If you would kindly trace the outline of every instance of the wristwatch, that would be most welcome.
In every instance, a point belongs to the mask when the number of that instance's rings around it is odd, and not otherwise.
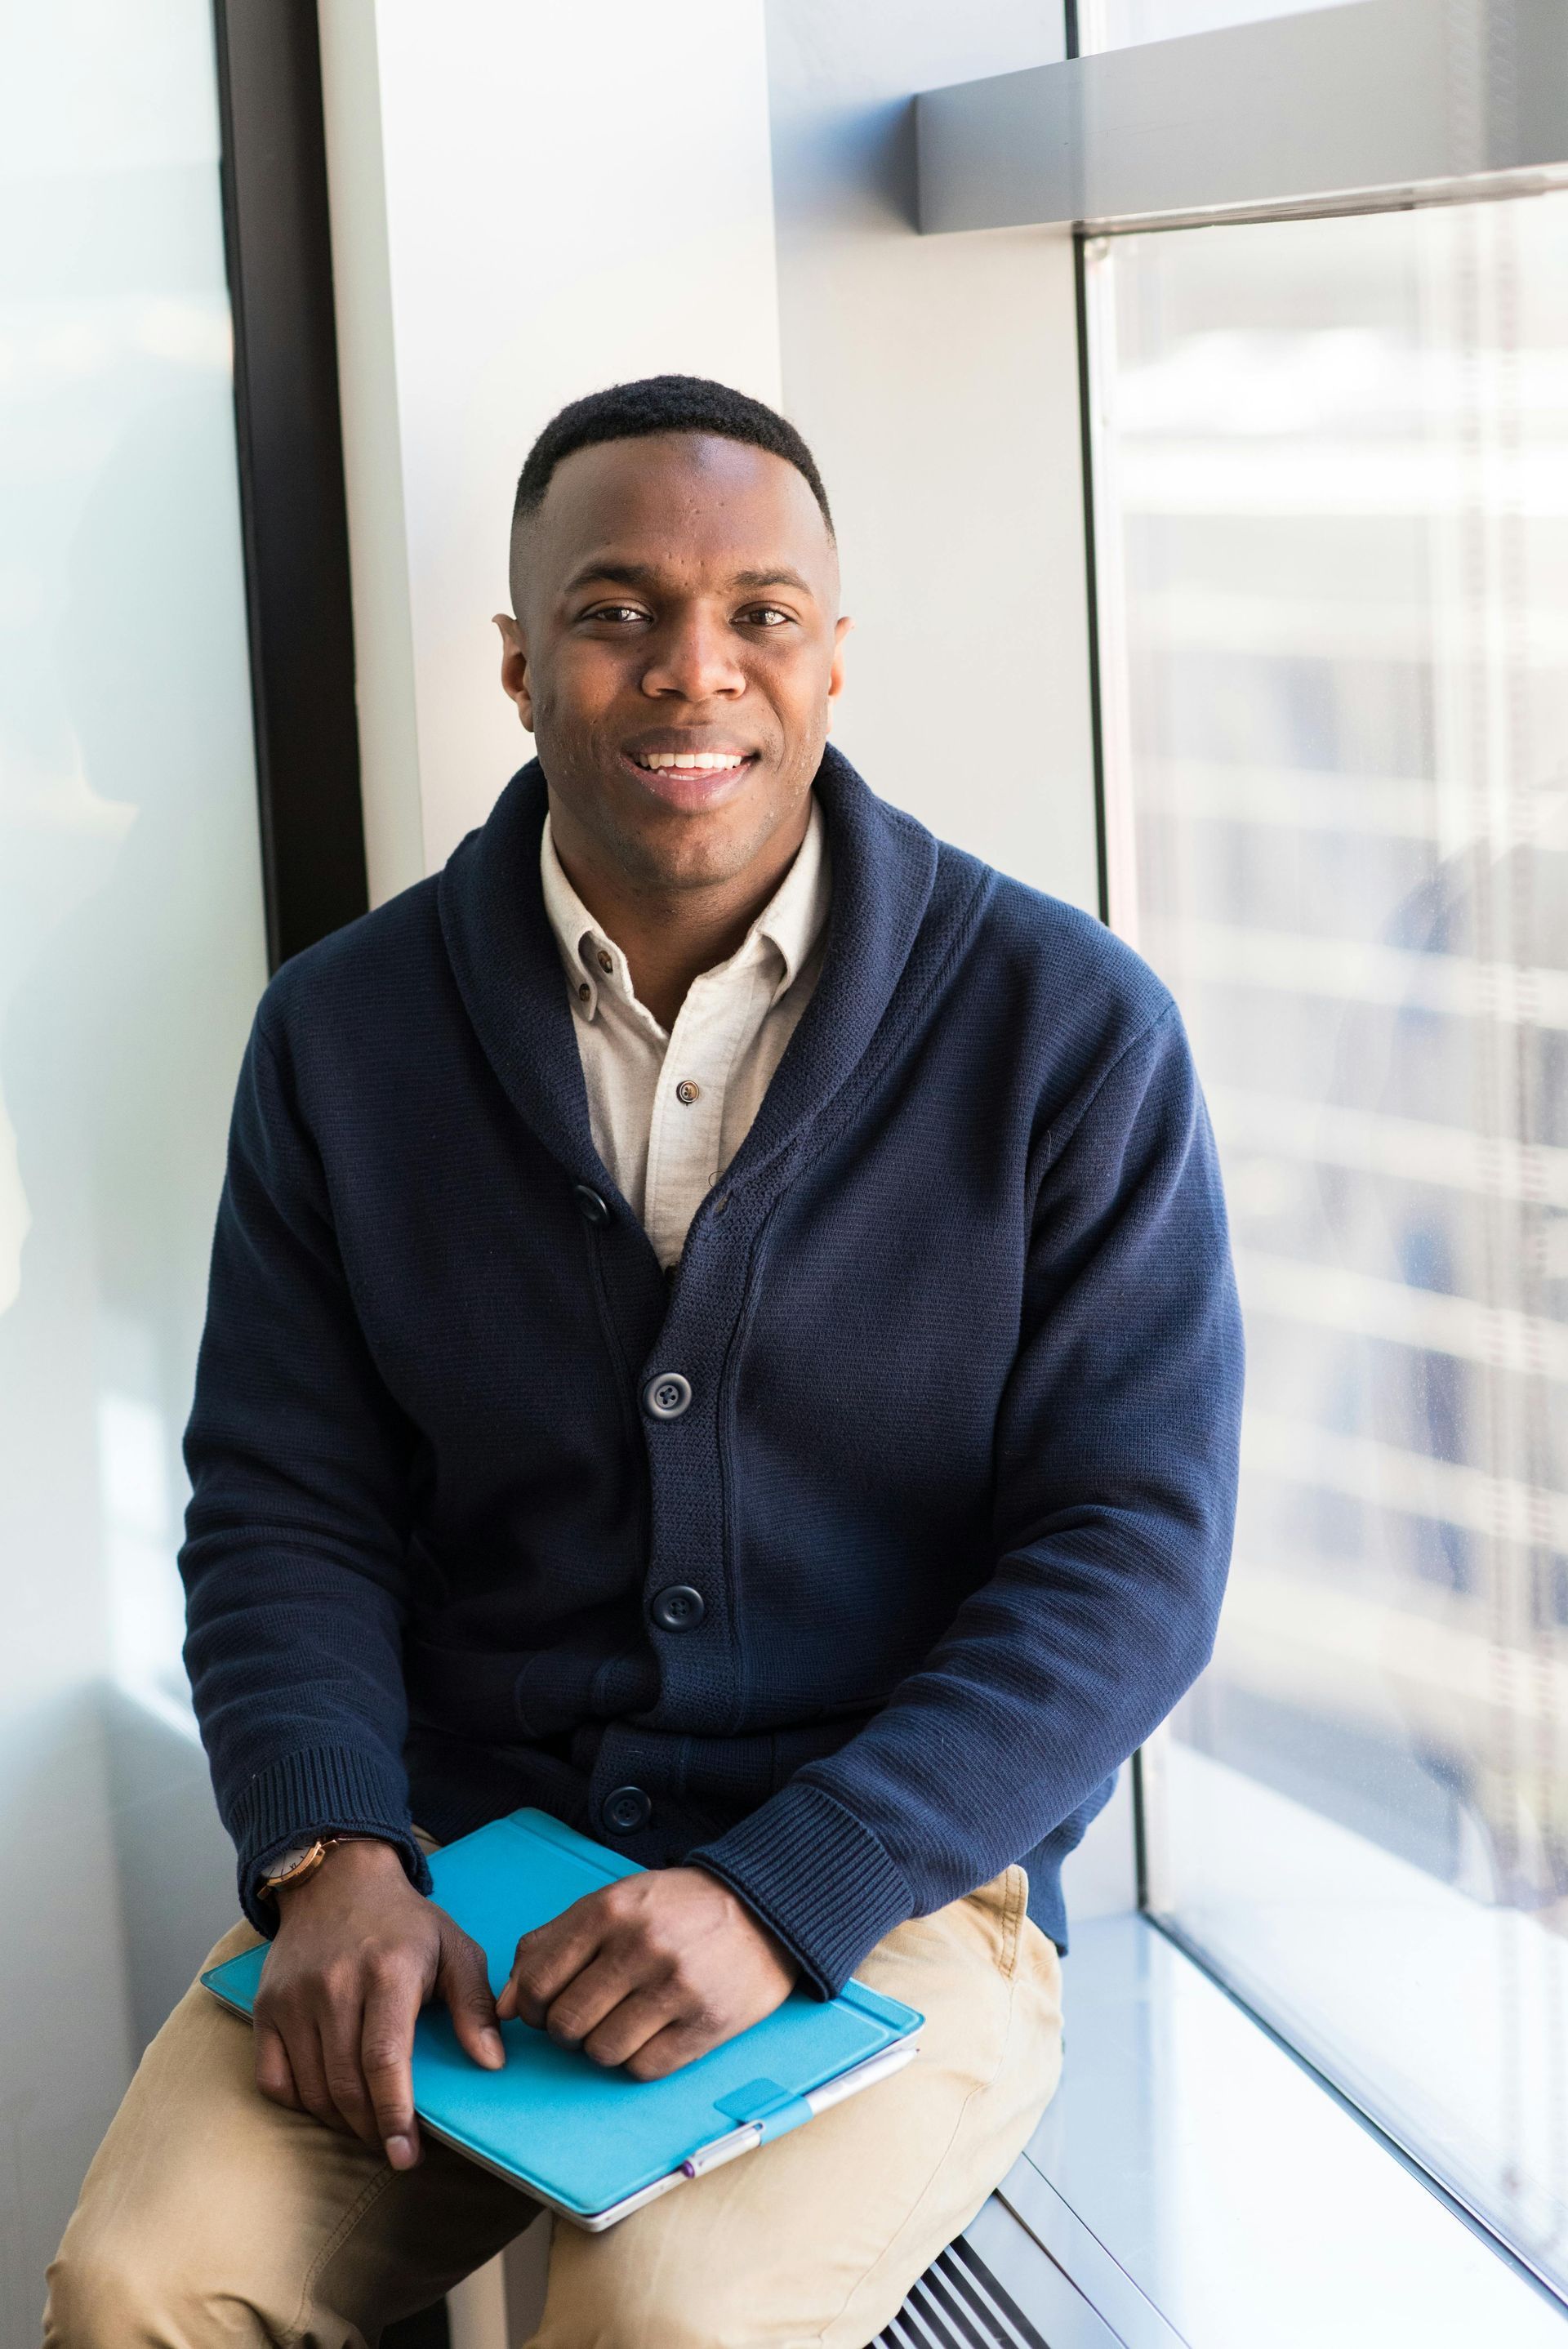
[[[298,1844],[282,1855],[275,1867],[257,1886],[257,1898],[273,1898],[280,1889],[303,1882],[320,1867],[329,1847],[350,1838],[339,1836],[330,1836]]]

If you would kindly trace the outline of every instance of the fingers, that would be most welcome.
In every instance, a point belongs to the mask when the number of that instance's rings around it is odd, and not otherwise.
[[[639,1968],[627,1952],[603,1953],[595,1959],[548,2003],[542,2026],[557,2044],[574,2049],[586,2044],[588,2038],[636,1997],[659,2004],[658,2022],[665,2021],[676,2003],[663,1966],[651,1974],[647,1967]]]
[[[504,2020],[515,2015],[566,2047],[583,2047],[595,2062],[622,2064],[632,2077],[655,2079],[689,2063],[769,2013],[788,1996],[799,1969],[792,1958],[727,1889],[697,1868],[644,1871],[589,1896],[521,1940],[496,2011]]]
[[[258,2090],[275,2104],[297,2112],[305,2110],[295,2085],[285,2044],[276,2030],[263,2021],[257,2021],[254,2035],[255,2075]]]
[[[419,2158],[419,2136],[412,2107],[410,2064],[414,2027],[421,2004],[435,1991],[444,1955],[456,1959],[456,2002],[471,2033],[494,2022],[478,2012],[488,1992],[463,1953],[472,1948],[436,1907],[413,1891],[395,1852],[372,1840],[338,1845],[308,1883],[279,1896],[283,1907],[277,1935],[266,1958],[256,2009],[258,2078],[267,2095],[385,2151],[394,2168],[410,2168]]]
[[[422,1985],[411,1965],[387,1964],[372,1970],[367,1987],[358,2054],[375,2135],[394,2170],[413,2168],[420,2158],[419,2134],[413,2104],[410,2059],[414,2027],[422,2002]]]
[[[379,2146],[381,2139],[359,2057],[364,2002],[357,1978],[346,1967],[338,1979],[328,1978],[317,1985],[313,1998],[293,1993],[275,1998],[258,2017],[258,2080],[271,2095],[270,2081],[281,2086],[285,2070],[293,2082],[293,2107],[341,2132],[356,2135],[367,2145]],[[276,2043],[263,2054],[262,2039]],[[261,2069],[264,2060],[267,2067],[265,2083]]]
[[[422,1969],[414,1950],[370,1957],[363,1967],[330,1972],[311,1985],[311,1995],[284,1995],[257,2017],[257,2084],[271,2099],[385,2151],[393,2168],[411,2168],[420,2158],[419,2135],[413,2109],[410,2063],[414,2025],[425,1995]]]
[[[731,2033],[705,2018],[682,2019],[670,2023],[645,2040],[624,2064],[628,2075],[641,2081],[653,2081],[665,2076],[707,2053]]]
[[[381,2139],[360,2056],[364,2013],[358,1998],[333,2006],[321,2025],[322,2068],[327,2095],[341,2124],[368,2146],[378,2147]]]
[[[347,2129],[369,2146],[380,2143],[377,2123],[360,2061],[366,1985],[356,1963],[335,1961],[324,1977],[313,2017],[318,2037],[321,2083],[328,2109],[311,2106],[319,2117]]]
[[[504,2019],[515,2015],[566,2047],[582,2048],[595,2063],[624,2065],[632,2077],[656,2078],[705,2053],[776,2006],[789,1992],[792,1969],[779,1962],[752,1919],[729,1894],[698,1871],[652,1871],[597,1891],[521,1940],[496,2011]]]
[[[327,2085],[320,2036],[308,2013],[281,2016],[278,2028],[285,2047],[299,2101],[299,2108],[325,2125],[344,2133],[349,2127],[337,2108]]]
[[[438,1987],[448,2006],[459,2042],[472,2060],[490,2070],[505,2065],[505,2050],[496,2023],[497,2005],[490,1994],[485,1954],[475,1941],[449,1922],[443,1930]]]
[[[582,2037],[582,2052],[598,2065],[631,2067],[630,2059],[678,2020],[678,2005],[667,1984],[644,1986],[620,2000]]]
[[[614,1929],[614,1912],[607,1909],[605,1893],[593,1893],[576,1901],[556,1918],[523,1936],[518,1943],[511,1971],[495,2009],[503,2021],[515,2017],[536,2028],[542,2027],[551,2002],[596,1955],[608,1931]]]

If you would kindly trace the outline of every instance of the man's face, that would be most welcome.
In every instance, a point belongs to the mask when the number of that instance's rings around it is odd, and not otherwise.
[[[589,447],[562,460],[538,512],[521,523],[511,552],[515,622],[503,619],[503,682],[536,740],[558,824],[638,888],[686,890],[739,876],[783,827],[803,828],[805,798],[820,762],[841,678],[837,554],[812,492],[794,466],[767,451],[717,437],[672,433]]]

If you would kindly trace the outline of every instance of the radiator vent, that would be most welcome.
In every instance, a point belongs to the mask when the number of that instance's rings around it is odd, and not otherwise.
[[[1048,2349],[1048,2345],[966,2241],[961,2240],[943,2253],[914,2286],[892,2323],[877,2339],[875,2349]]]

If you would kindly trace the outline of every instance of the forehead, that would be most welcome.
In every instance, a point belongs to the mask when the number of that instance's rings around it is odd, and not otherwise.
[[[527,568],[534,585],[552,592],[597,556],[676,571],[757,570],[774,565],[793,568],[830,590],[837,571],[832,546],[816,498],[796,467],[769,451],[707,434],[661,434],[597,445],[574,451],[558,465],[539,512],[522,525]]]

